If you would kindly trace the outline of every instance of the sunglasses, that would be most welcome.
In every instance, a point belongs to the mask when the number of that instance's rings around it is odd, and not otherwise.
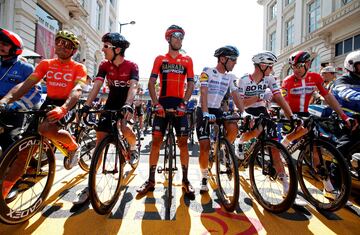
[[[234,62],[237,61],[237,57],[233,56],[226,56],[226,58],[227,58]]]
[[[172,37],[174,37],[178,39],[183,40],[184,36],[185,35],[180,32],[174,32],[172,35]]]
[[[55,39],[55,44],[56,46],[60,46],[66,49],[74,49],[74,46],[72,42],[64,39],[57,39],[56,41]]]
[[[103,47],[104,48],[106,49],[111,48],[116,48],[116,46],[115,46],[104,44]]]
[[[305,63],[299,63],[295,65],[290,66],[294,69],[299,69],[305,66]]]

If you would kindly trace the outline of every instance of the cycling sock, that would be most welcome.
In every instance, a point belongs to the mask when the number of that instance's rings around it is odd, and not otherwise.
[[[329,178],[325,179],[327,180],[322,180],[323,182],[324,187],[326,191],[330,192],[334,190],[334,188]]]
[[[208,179],[208,169],[201,169],[201,174],[203,179],[204,178]]]
[[[137,148],[136,144],[132,145],[130,147],[131,152],[132,151],[137,149]]]
[[[155,182],[156,165],[152,165],[151,167],[150,165],[149,172],[149,181]]]
[[[182,180],[183,182],[187,182],[188,180],[188,176],[187,178],[188,174],[188,167],[184,165],[182,165],[182,172],[183,176]]]

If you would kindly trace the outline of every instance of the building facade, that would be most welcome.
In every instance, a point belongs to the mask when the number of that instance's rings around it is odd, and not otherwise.
[[[311,53],[313,60],[311,71],[319,72],[321,67],[329,64],[337,67],[341,71],[343,67],[343,62],[347,54],[352,51],[360,49],[360,0],[257,0],[258,4],[262,5],[264,9],[264,35],[263,48],[274,52],[278,57],[278,62],[274,68],[275,73],[281,80],[287,76],[291,71],[287,61],[288,57],[294,52],[300,50],[305,50]]]
[[[79,38],[81,45],[74,59],[85,64],[87,68],[89,76],[94,76],[96,72],[97,68],[103,57],[101,50],[102,45],[101,36],[105,33],[111,31],[119,31],[118,15],[119,9],[119,0],[0,0],[0,27],[6,28],[19,34],[23,40],[25,48],[34,51],[42,56],[42,58],[54,58],[54,38],[57,31],[61,29],[68,30],[76,34]]]

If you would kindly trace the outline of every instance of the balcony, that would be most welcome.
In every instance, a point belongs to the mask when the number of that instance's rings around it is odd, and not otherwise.
[[[88,16],[89,14],[86,9],[87,7],[87,1],[83,0],[62,0],[62,1],[67,9],[69,10],[69,13],[70,17],[74,17],[77,18],[83,16]]]
[[[358,1],[353,1],[349,3],[338,9],[328,16],[323,18],[322,21],[322,26],[325,27],[337,22],[338,21],[342,18],[345,17],[349,17],[353,15],[359,14],[360,8],[360,2]]]

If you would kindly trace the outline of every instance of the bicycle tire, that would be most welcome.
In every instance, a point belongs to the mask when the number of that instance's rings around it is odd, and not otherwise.
[[[249,161],[249,172],[252,191],[257,201],[264,209],[273,213],[281,213],[287,211],[292,205],[296,197],[297,191],[297,177],[295,167],[290,154],[283,145],[274,140],[263,140],[264,151],[263,153],[260,140],[255,146]],[[277,182],[277,173],[272,163],[273,161],[273,150],[279,151],[279,155],[284,167],[285,173],[287,176],[289,188],[286,194],[283,192],[281,183]]]
[[[232,146],[228,140],[224,138],[221,138],[218,146],[216,152],[216,176],[218,189],[216,191],[222,205],[226,210],[230,212],[234,211],[238,203],[239,197],[239,176],[237,160],[235,156],[234,150]],[[229,183],[222,182],[224,180],[229,179]]]
[[[39,147],[35,147],[40,144],[41,136],[27,136],[11,145],[3,155],[0,165],[0,188],[2,193],[4,180],[8,172],[9,166],[11,166],[19,156],[18,154],[27,150],[32,152],[31,154],[33,158],[41,159],[40,165],[40,170],[39,175],[33,167],[29,164],[27,167],[26,171],[17,181],[14,187],[18,187],[18,194],[14,201],[7,203],[0,192],[0,220],[7,224],[16,224],[24,222],[28,220],[43,208],[46,199],[51,189],[54,180],[55,170],[55,159],[52,148],[49,142],[45,141],[43,143],[43,156],[34,156],[35,154],[39,155]],[[44,163],[45,156],[47,164]]]
[[[96,134],[94,130],[89,128],[86,128],[81,132],[77,141],[80,145],[81,150],[80,157],[78,164],[79,164],[80,168],[86,172],[89,172],[90,168],[91,161],[94,151],[96,144]]]
[[[168,179],[167,198],[167,211],[169,212],[171,211],[172,199],[172,192],[173,174],[173,159],[175,155],[174,149],[173,147],[175,143],[175,136],[170,134],[167,139],[167,141],[166,145],[169,147],[167,152],[168,166]]]
[[[96,148],[91,162],[89,174],[89,195],[91,203],[94,209],[97,213],[102,215],[110,213],[112,209],[115,205],[120,195],[121,191],[121,183],[123,176],[123,166],[121,163],[121,152],[120,147],[115,137],[111,135],[109,135],[102,140]],[[107,181],[102,187],[101,182],[107,180],[115,182],[115,186],[113,188]],[[101,190],[108,187],[109,192],[107,193]],[[106,168],[110,166],[114,169],[108,168]],[[98,174],[98,169],[100,171]],[[98,178],[100,180],[98,183]]]
[[[346,202],[348,201],[351,190],[351,178],[348,165],[340,152],[328,141],[321,139],[315,139],[312,145],[319,147],[321,157],[325,163],[320,171],[315,169],[304,160],[308,158],[307,151],[309,151],[309,140],[304,144],[305,147],[300,153],[298,158],[297,167],[299,183],[305,198],[317,209],[329,211],[335,211],[340,209],[345,206]],[[330,200],[323,196],[323,186],[322,179],[327,178],[327,174],[330,178],[330,180],[335,189],[338,193],[338,197],[334,200]]]

